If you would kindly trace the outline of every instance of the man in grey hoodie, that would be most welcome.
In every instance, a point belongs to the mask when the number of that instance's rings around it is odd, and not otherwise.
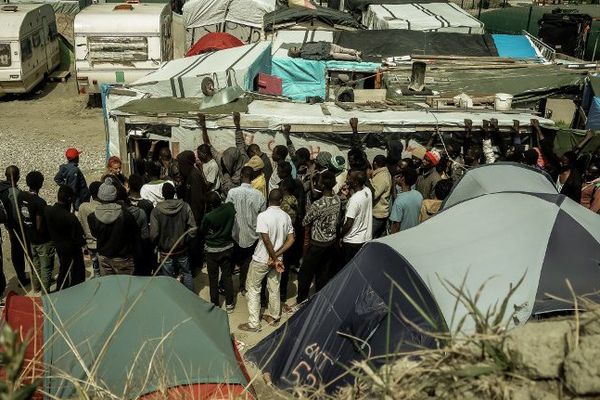
[[[196,223],[191,207],[181,199],[175,199],[175,187],[169,183],[165,183],[162,188],[162,194],[165,200],[158,203],[151,213],[150,222],[150,239],[157,246],[161,258],[163,274],[175,278],[181,274],[183,285],[195,293],[194,283],[188,255],[191,241],[196,235]]]
[[[107,177],[98,190],[98,199],[101,203],[92,214],[87,217],[91,234],[97,239],[97,249],[102,275],[126,274],[131,275],[134,271],[134,252],[136,243],[140,240],[140,229],[133,215],[121,204],[116,203],[117,195],[117,189],[111,177]]]

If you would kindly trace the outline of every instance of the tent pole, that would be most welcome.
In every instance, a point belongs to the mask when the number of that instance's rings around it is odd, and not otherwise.
[[[530,4],[529,10],[527,23],[526,27],[526,31],[530,33],[532,33],[529,31],[530,27],[530,22],[531,22],[533,6],[531,5]]]

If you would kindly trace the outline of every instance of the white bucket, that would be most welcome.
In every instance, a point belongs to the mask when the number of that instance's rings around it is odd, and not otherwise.
[[[508,94],[504,93],[497,93],[495,96],[494,106],[496,111],[507,111],[511,109],[512,105],[513,95]]]

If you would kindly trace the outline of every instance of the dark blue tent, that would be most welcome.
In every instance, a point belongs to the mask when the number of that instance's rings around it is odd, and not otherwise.
[[[515,288],[502,321],[508,326],[524,323],[533,315],[572,310],[572,305],[554,300],[549,294],[564,299],[572,298],[564,280],[569,280],[576,293],[597,300],[600,287],[600,217],[560,194],[511,192],[486,194],[454,205],[417,227],[368,243],[344,269],[281,327],[246,353],[246,358],[256,364],[264,372],[269,372],[275,385],[285,388],[298,384],[316,387],[324,385],[330,390],[353,380],[353,376],[344,373],[354,360],[435,345],[435,341],[422,331],[448,331],[468,335],[476,330],[470,311],[448,288],[449,283],[473,295],[482,288],[477,305],[483,314],[499,306],[511,288]]]
[[[301,384],[313,385],[332,381],[344,372],[342,365],[349,365],[352,360],[362,359],[369,354],[384,354],[391,351],[410,350],[419,345],[430,347],[434,344],[431,338],[418,332],[407,324],[400,313],[418,325],[428,330],[432,329],[416,308],[402,301],[405,295],[391,282],[403,282],[402,288],[444,330],[444,323],[436,304],[420,278],[408,264],[404,269],[397,264],[403,261],[393,249],[383,243],[371,242],[364,246],[357,256],[324,288],[311,299],[279,329],[246,353],[246,358],[254,362],[265,372],[270,372],[276,385],[283,388]],[[336,386],[349,381],[353,378],[349,376],[336,381]],[[388,312],[390,295],[395,306]],[[266,366],[266,361],[274,352],[274,356]],[[396,306],[403,302],[402,310]],[[368,346],[359,340],[368,342]]]

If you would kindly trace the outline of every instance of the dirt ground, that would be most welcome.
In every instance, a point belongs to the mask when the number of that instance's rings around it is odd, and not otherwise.
[[[20,168],[24,187],[24,177],[29,171],[36,169],[42,172],[46,179],[41,195],[50,203],[54,203],[57,188],[53,181],[54,175],[64,160],[64,153],[67,148],[73,146],[82,151],[80,166],[88,182],[99,179],[103,172],[106,156],[104,123],[101,108],[87,108],[87,96],[78,95],[73,77],[66,83],[49,83],[37,89],[34,93],[23,96],[10,96],[0,97],[0,156],[2,172],[6,166],[13,164]],[[238,342],[242,353],[275,329],[264,324],[261,333],[246,333],[236,329],[239,324],[247,321],[246,298],[238,294],[236,310],[229,317],[231,330]],[[9,283],[7,290],[23,292],[17,285],[14,270],[12,266],[6,232],[3,228],[3,238],[4,270]],[[208,279],[205,268],[196,279],[196,286],[201,297],[209,301]],[[290,283],[289,296],[296,296],[295,281]],[[237,287],[237,275],[234,279],[234,286]],[[291,305],[295,300],[287,300]],[[265,387],[258,391],[264,392]]]

